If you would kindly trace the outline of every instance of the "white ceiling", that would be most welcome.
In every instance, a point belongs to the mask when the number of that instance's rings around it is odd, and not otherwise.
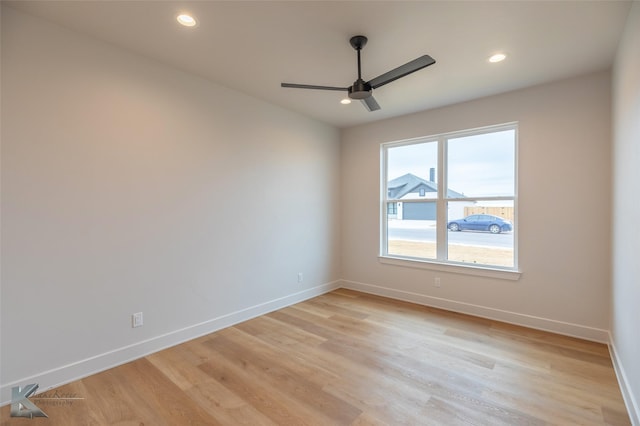
[[[155,1],[19,1],[3,3],[198,75],[225,86],[340,127],[344,127],[432,108],[608,68],[611,64],[631,3],[626,1],[426,1],[422,2],[380,1],[287,1],[283,2],[211,1],[185,2]],[[357,34],[366,35],[369,41],[362,54],[363,79],[368,80],[424,54],[436,58],[436,64],[375,90],[374,95],[383,109],[370,113],[358,102],[341,106],[342,92],[280,88],[280,82],[287,82],[347,87],[357,78],[356,55],[348,39]],[[189,12],[199,21],[195,29],[178,26],[174,18],[181,12]],[[497,64],[489,64],[486,59],[498,50],[508,53],[507,61]]]

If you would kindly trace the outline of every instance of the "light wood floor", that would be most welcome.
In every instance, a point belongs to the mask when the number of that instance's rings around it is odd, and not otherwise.
[[[606,345],[585,341],[345,290],[337,291],[309,300],[92,376],[57,389],[58,394],[84,398],[56,405],[59,400],[31,400],[49,415],[48,419],[9,418],[9,406],[0,409],[2,425],[273,425],[544,425],[630,425]]]

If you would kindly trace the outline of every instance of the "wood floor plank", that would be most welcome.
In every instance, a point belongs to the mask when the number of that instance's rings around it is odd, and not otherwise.
[[[230,390],[217,380],[212,379],[193,386],[187,391],[191,399],[197,403],[213,417],[222,424],[227,425],[275,425],[277,424],[259,411],[251,404]]]
[[[392,425],[401,424],[421,424],[422,420],[419,410],[431,396],[427,393],[419,391],[401,378],[383,374],[378,374],[368,366],[356,361],[345,358],[341,358],[330,352],[319,347],[300,348],[293,348],[295,356],[307,357],[320,368],[332,371],[343,379],[325,386],[325,390],[350,402],[368,413],[368,417],[374,417],[383,423]],[[283,316],[284,321],[283,326],[305,326],[304,321],[293,325],[285,321],[296,318]]]
[[[298,327],[283,327],[283,324],[271,317],[265,315],[237,325],[236,328],[255,336],[270,336],[277,341],[277,346],[284,348],[291,346],[302,345],[307,345],[316,346],[326,341],[326,338],[308,332]]]
[[[101,373],[88,379],[84,383],[91,382],[93,389],[92,395],[100,395],[100,389],[106,384],[111,385],[116,393],[110,398],[101,399],[102,413],[108,417],[108,423],[115,423],[123,421],[149,422],[156,425],[199,425],[203,424],[214,425],[220,424],[196,404],[176,385],[159,372],[147,359],[143,358],[110,370],[103,377]],[[112,404],[114,397],[122,400],[127,408],[119,413],[114,412]]]
[[[10,418],[8,406],[0,408],[0,425],[219,425],[472,425],[596,425],[627,426],[630,422],[606,345],[343,289],[338,290],[213,333],[47,392],[79,396],[70,405],[40,400],[49,419]]]
[[[240,367],[250,372],[257,378],[278,388],[279,391],[287,394],[293,399],[317,412],[316,417],[320,414],[327,417],[331,424],[348,424],[361,414],[361,410],[338,398],[324,391],[323,387],[335,378],[319,372],[306,363],[303,359],[296,357],[288,357],[282,352],[256,339],[252,339],[241,332],[231,329],[211,342],[212,348],[234,362]]]
[[[261,380],[257,380],[251,371],[237,365],[234,361],[221,354],[200,366],[201,369],[223,385],[237,394],[276,424],[281,425],[313,425],[318,417],[322,418],[323,422],[328,422],[320,413],[315,412],[304,404],[300,403],[287,394]]]
[[[209,376],[203,372],[197,366],[203,362],[189,349],[194,346],[180,345],[147,357],[148,361],[153,365],[182,390],[185,391],[196,385],[204,382],[210,380]]]

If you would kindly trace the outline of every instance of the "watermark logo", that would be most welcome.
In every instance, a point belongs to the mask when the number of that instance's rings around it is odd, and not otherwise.
[[[11,417],[25,417],[29,418],[40,417],[49,417],[32,402],[27,398],[30,396],[38,389],[39,384],[30,384],[22,388],[19,386],[12,388],[12,396],[10,413]]]

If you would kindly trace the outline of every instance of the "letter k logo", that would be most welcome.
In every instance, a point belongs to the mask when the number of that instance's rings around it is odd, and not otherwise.
[[[37,391],[38,385],[36,384],[29,384],[22,389],[18,386],[12,388],[12,396],[10,413],[11,417],[25,417],[29,418],[38,417],[49,417],[27,398]]]

